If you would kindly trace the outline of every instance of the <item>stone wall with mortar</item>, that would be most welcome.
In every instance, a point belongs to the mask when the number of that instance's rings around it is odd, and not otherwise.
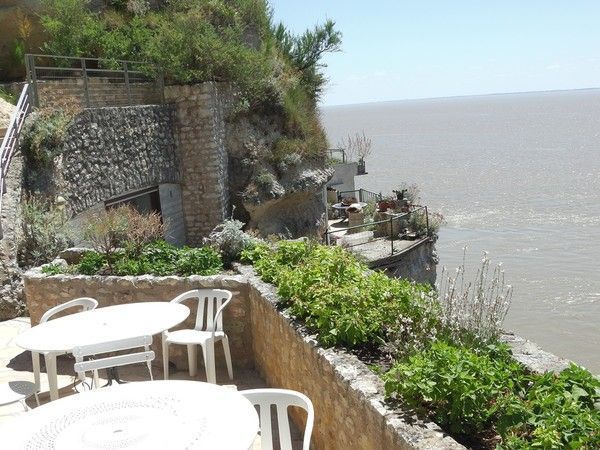
[[[105,107],[162,104],[161,87],[156,83],[129,83],[129,93],[126,86],[123,82],[116,83],[104,78],[87,78],[88,85],[89,107]],[[46,81],[38,81],[38,98],[40,107],[58,107],[67,105],[71,107],[78,106],[82,108],[87,107],[83,78]]]
[[[409,279],[419,283],[423,283],[435,285],[437,273],[436,269],[438,260],[434,242],[430,240],[423,240],[421,241],[416,241],[414,246],[402,250],[400,253],[376,259],[370,259],[368,263],[369,267],[374,270],[383,270],[390,277]]]
[[[225,136],[226,130],[225,117],[232,101],[231,89],[228,85],[216,83],[206,83],[192,86],[165,86],[165,101],[174,104],[175,112],[174,130],[181,163],[181,182],[183,213],[188,245],[201,245],[203,237],[207,236],[214,227],[230,216],[228,170],[228,155],[225,145]]]
[[[55,164],[55,172],[60,173],[60,180],[48,173],[49,184],[54,184],[55,194],[65,197],[72,212],[76,214],[114,196],[135,190],[164,183],[178,183],[180,178],[177,154],[173,129],[174,115],[173,107],[169,105],[153,105],[113,108],[87,109],[77,115],[67,129],[61,154]],[[41,175],[37,181],[43,181]]]
[[[197,276],[183,277],[170,276],[166,277],[140,276],[134,277],[66,275],[45,276],[39,267],[24,273],[25,296],[31,319],[32,325],[36,325],[45,311],[57,305],[78,297],[86,296],[95,298],[101,307],[135,302],[156,301],[169,301],[178,295],[188,290],[200,288],[218,288],[227,289],[233,292],[233,300],[225,310],[223,318],[225,330],[229,337],[231,353],[234,366],[246,368],[253,367],[252,340],[248,286],[246,278],[236,275],[221,275],[206,277]],[[187,368],[187,359],[185,346],[173,346],[170,350],[170,360],[179,368]],[[152,348],[157,353],[155,364],[161,364],[162,352],[159,336],[155,336]],[[190,316],[180,327],[194,328],[195,307]],[[221,345],[216,345],[217,364],[224,364]],[[203,359],[199,358],[199,367]]]

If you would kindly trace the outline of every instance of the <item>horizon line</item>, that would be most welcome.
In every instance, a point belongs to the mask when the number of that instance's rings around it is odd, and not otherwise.
[[[354,106],[367,105],[379,103],[388,103],[408,101],[434,100],[451,99],[473,97],[495,96],[508,95],[528,94],[535,93],[545,93],[560,92],[575,91],[598,90],[600,87],[588,87],[584,88],[562,89],[533,90],[529,91],[500,92],[496,92],[479,94],[468,94],[431,97],[423,97],[407,98],[391,100],[379,100],[363,102],[353,103],[322,105],[318,108],[323,108],[347,106]]]

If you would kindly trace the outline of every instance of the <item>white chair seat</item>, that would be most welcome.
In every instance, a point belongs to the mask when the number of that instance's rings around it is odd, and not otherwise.
[[[167,338],[167,342],[171,344],[191,344],[202,345],[212,338],[212,331],[205,331],[189,329],[184,330],[180,330],[168,332]],[[215,341],[221,340],[226,334],[222,331],[214,331]]]
[[[26,381],[12,381],[5,383],[0,383],[0,406],[20,402],[24,404],[24,400],[36,393],[36,386],[34,383]]]
[[[231,357],[228,338],[223,329],[223,323],[222,312],[232,299],[232,292],[220,289],[195,289],[183,293],[173,299],[170,303],[181,303],[188,300],[197,302],[196,321],[194,329],[189,329],[163,332],[162,339],[163,366],[165,381],[169,376],[169,346],[173,344],[187,345],[189,376],[194,377],[197,372],[197,347],[201,346],[207,381],[216,384],[215,355],[214,343],[218,341],[222,344],[228,371],[229,378],[233,380],[233,374]]]

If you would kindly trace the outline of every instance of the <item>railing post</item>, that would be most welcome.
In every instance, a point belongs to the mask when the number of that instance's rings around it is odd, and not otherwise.
[[[130,105],[132,104],[131,91],[129,82],[128,65],[127,61],[123,61],[123,65],[124,77],[126,87],[128,103]]]
[[[34,56],[28,53],[25,57],[26,68],[27,72],[27,78],[31,85],[33,92],[33,102],[34,106],[39,107],[38,87],[37,82],[37,76],[36,72]]]
[[[393,229],[393,221],[394,215],[390,216],[390,225],[389,223],[390,229],[390,234],[391,250],[391,254],[392,256],[394,252],[394,248]]]
[[[326,245],[329,246],[330,244],[329,232],[327,230],[325,233],[325,237]]]
[[[157,83],[158,81],[158,86],[161,102],[163,104],[165,103],[164,92],[164,74],[161,67],[158,70],[158,78]]]
[[[88,82],[86,66],[85,58],[81,58],[80,60],[81,62],[81,66],[83,74],[83,78],[84,92],[86,107],[90,108],[90,102],[88,86]]]
[[[359,202],[364,202],[363,197],[363,190],[361,187],[359,190]]]

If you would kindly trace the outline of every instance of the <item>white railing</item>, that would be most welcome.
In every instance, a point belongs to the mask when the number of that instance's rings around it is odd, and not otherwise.
[[[26,83],[23,88],[15,109],[10,121],[4,137],[0,146],[0,215],[2,211],[2,197],[6,190],[6,178],[12,158],[16,150],[18,139],[26,117],[32,108],[32,101],[30,84]],[[2,236],[2,230],[0,225],[0,239]]]

